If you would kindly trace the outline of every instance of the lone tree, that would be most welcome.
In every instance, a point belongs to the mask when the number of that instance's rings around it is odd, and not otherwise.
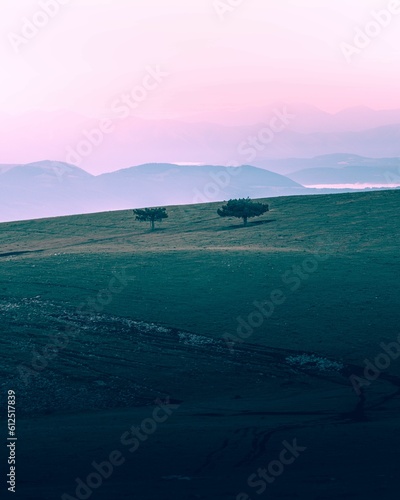
[[[136,215],[135,219],[141,222],[149,222],[152,232],[155,228],[155,222],[161,222],[163,219],[168,218],[168,214],[166,212],[166,208],[146,208],[142,209],[136,209],[132,211]]]
[[[248,198],[244,198],[240,199],[232,199],[228,201],[226,205],[222,206],[217,212],[219,216],[224,217],[234,217],[243,219],[244,226],[248,225],[247,224],[248,218],[256,217],[260,216],[269,211],[269,206],[266,204],[254,202]]]

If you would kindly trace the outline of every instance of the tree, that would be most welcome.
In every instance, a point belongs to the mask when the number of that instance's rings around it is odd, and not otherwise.
[[[136,209],[132,211],[136,215],[135,219],[141,222],[149,222],[152,232],[155,228],[155,222],[161,222],[163,219],[168,218],[168,214],[166,212],[166,208],[160,208],[152,208]]]
[[[248,225],[247,224],[248,218],[256,217],[260,216],[269,211],[269,206],[266,204],[254,202],[248,198],[244,198],[240,199],[232,199],[228,201],[226,205],[222,206],[217,212],[219,216],[224,217],[234,217],[243,219],[244,226]]]

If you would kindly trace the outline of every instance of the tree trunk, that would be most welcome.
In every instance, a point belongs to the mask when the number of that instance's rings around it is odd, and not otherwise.
[[[243,217],[243,222],[244,226],[247,226],[248,218],[247,217]]]

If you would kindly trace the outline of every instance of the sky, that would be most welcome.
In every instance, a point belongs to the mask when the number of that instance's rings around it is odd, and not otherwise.
[[[389,8],[390,1],[345,0],[230,0],[57,0],[2,0],[0,29],[2,36],[0,55],[3,70],[1,79],[0,108],[4,113],[19,114],[32,110],[66,110],[98,116],[105,113],[116,96],[140,83],[148,66],[160,66],[168,76],[146,105],[141,106],[140,115],[156,117],[177,117],[207,109],[238,108],[264,104],[278,100],[310,103],[326,111],[336,111],[349,106],[364,105],[377,109],[400,107],[400,96],[397,92],[400,56],[400,13],[392,14],[392,18],[370,42],[366,49],[359,49],[353,42],[357,27],[364,29],[374,18],[371,12]],[[27,20],[43,24],[32,38],[20,37]],[[49,20],[37,13],[55,2],[63,3]],[[347,60],[343,52],[343,42],[358,49]]]
[[[37,127],[45,114],[65,123],[78,123],[76,116],[99,120],[132,117],[155,120],[166,119],[221,123],[233,112],[263,107],[277,102],[309,104],[331,114],[348,107],[365,106],[374,109],[400,109],[399,78],[400,48],[400,0],[63,0],[0,0],[0,61],[3,72],[0,81],[0,130],[13,127],[12,148],[21,142],[19,135]],[[10,149],[0,162],[14,160]],[[31,160],[40,158],[40,151],[36,151]],[[15,154],[15,161],[21,161],[22,156]]]

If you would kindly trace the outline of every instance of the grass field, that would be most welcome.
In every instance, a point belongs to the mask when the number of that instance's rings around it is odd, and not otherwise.
[[[101,461],[122,444],[118,440],[125,430],[149,416],[156,402],[168,398],[177,408],[133,454],[124,450],[127,460],[93,492],[91,498],[160,500],[284,498],[288,499],[393,498],[398,490],[397,470],[399,442],[398,423],[400,380],[400,360],[394,360],[357,396],[348,377],[363,374],[365,359],[373,361],[382,351],[381,343],[395,342],[399,334],[399,191],[267,199],[271,211],[243,228],[237,220],[222,219],[215,213],[220,204],[168,208],[169,217],[152,232],[128,211],[1,224],[0,270],[1,388],[16,390],[19,421],[19,494],[28,500],[61,499],[64,492],[75,497],[76,477],[86,478],[93,460]],[[283,441],[297,439],[306,450],[261,493],[247,483],[249,476],[279,456]],[[237,341],[227,345],[226,338]]]

